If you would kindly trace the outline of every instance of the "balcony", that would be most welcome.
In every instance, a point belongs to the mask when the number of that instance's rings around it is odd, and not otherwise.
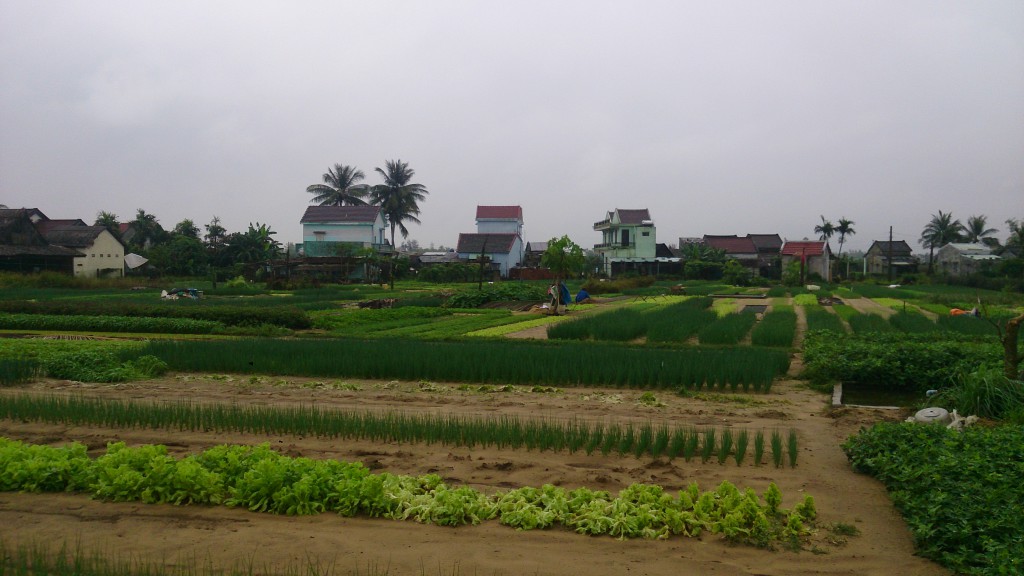
[[[595,244],[594,247],[595,250],[608,249],[631,249],[636,247],[636,243],[634,242],[627,243],[617,242],[611,243],[605,243]]]

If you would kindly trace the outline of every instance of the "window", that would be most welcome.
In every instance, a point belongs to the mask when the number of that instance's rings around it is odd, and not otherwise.
[[[648,237],[650,236],[650,232],[648,231],[643,231],[641,236]]]

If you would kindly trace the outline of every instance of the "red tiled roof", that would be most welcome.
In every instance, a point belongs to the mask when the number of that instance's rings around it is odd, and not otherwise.
[[[824,254],[827,244],[825,241],[788,241],[782,246],[781,255],[798,256],[818,256]]]
[[[331,223],[335,222],[368,223],[375,221],[380,211],[380,206],[308,206],[299,223]]]
[[[522,220],[523,216],[521,206],[481,206],[477,205],[476,220],[487,219],[507,219]]]
[[[456,250],[460,254],[478,254],[482,251],[493,254],[506,254],[510,252],[518,236],[517,234],[505,233],[460,233]]]
[[[705,235],[703,240],[706,245],[713,248],[723,250],[728,254],[757,254],[757,249],[754,243],[749,237]]]

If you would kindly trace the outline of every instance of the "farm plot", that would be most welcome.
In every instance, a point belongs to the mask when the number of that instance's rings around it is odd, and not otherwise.
[[[632,425],[639,435],[646,425],[657,435],[662,426],[715,431],[715,448],[708,458],[660,457],[617,450],[517,449],[399,440],[344,439],[305,434],[235,432],[211,428],[122,426],[35,422],[22,418],[0,420],[0,437],[53,446],[80,441],[94,458],[104,453],[108,442],[121,441],[130,446],[164,444],[174,459],[198,454],[220,444],[255,446],[264,442],[283,456],[359,462],[375,474],[436,475],[447,485],[492,494],[534,486],[539,497],[582,488],[617,495],[634,484],[654,485],[674,496],[696,482],[702,491],[713,491],[724,482],[765,495],[773,482],[781,489],[783,508],[794,508],[808,495],[814,496],[818,516],[816,532],[807,536],[799,553],[777,543],[775,552],[729,542],[720,534],[705,532],[699,539],[672,536],[665,540],[584,536],[558,524],[545,530],[518,531],[497,521],[454,527],[362,516],[350,518],[328,513],[299,517],[256,513],[238,507],[100,502],[81,495],[0,493],[0,523],[20,526],[16,534],[4,536],[4,544],[62,542],[180,565],[227,567],[249,564],[264,574],[330,563],[334,573],[443,574],[646,574],[715,572],[723,574],[844,572],[862,574],[945,574],[938,566],[912,555],[912,543],[882,489],[870,478],[851,473],[839,445],[845,436],[881,416],[870,411],[849,411],[830,416],[822,412],[823,397],[791,381],[776,382],[769,393],[749,395],[571,387],[486,385],[419,381],[392,381],[228,374],[181,373],[157,379],[110,385],[90,385],[51,379],[0,391],[6,396],[71,397],[177,405],[279,407],[317,406],[321,410],[364,410],[376,413],[482,419],[496,416],[591,426]],[[784,445],[791,429],[799,445],[796,466],[772,463],[773,431]],[[747,459],[740,465],[734,457],[742,431],[749,431]],[[764,431],[765,457],[760,465],[753,461],[757,431]],[[731,431],[732,455],[718,456],[727,429]]]

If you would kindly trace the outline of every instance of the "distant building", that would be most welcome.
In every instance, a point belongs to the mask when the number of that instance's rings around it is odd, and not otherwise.
[[[897,275],[917,272],[919,261],[913,254],[911,247],[903,240],[897,241],[874,241],[865,254],[864,260],[865,272],[870,275],[888,275],[891,258],[893,273]]]
[[[386,223],[379,206],[308,206],[300,221],[303,228],[303,240],[300,252],[307,256],[338,256],[340,251],[349,248],[372,248],[378,251],[391,252],[391,247],[385,237]]]
[[[1002,260],[1000,256],[994,254],[989,246],[979,243],[949,243],[940,248],[936,254],[935,264],[939,272],[951,276],[962,276],[969,275],[979,272],[987,265]]]
[[[461,260],[476,261],[483,256],[488,260],[488,266],[492,272],[504,278],[509,277],[510,270],[518,267],[523,263],[525,249],[522,237],[524,220],[522,208],[518,206],[502,206],[478,205],[476,212],[476,233],[460,233],[456,252]]]
[[[47,230],[42,234],[49,244],[76,250],[82,254],[74,258],[74,276],[87,278],[124,277],[124,261],[125,253],[123,244],[103,226],[83,225],[68,225],[52,227],[43,227]],[[37,230],[43,223],[36,223]]]
[[[605,219],[594,223],[593,229],[602,233],[602,241],[594,246],[594,251],[601,257],[603,264],[603,272],[610,277],[624,272],[631,271],[643,274],[658,274],[661,263],[678,265],[680,259],[672,254],[666,247],[663,251],[664,256],[659,256],[656,238],[656,229],[648,209],[617,209],[607,212]]]
[[[37,273],[46,271],[64,273],[70,275],[74,274],[74,259],[83,255],[76,250],[49,244],[36,228],[33,222],[46,218],[38,209],[0,209],[0,270],[25,273]]]
[[[827,282],[831,281],[831,262],[832,256],[830,248],[826,241],[786,241],[781,248],[781,257],[783,269],[793,261],[801,264],[803,271],[803,276],[805,280],[815,275]]]

